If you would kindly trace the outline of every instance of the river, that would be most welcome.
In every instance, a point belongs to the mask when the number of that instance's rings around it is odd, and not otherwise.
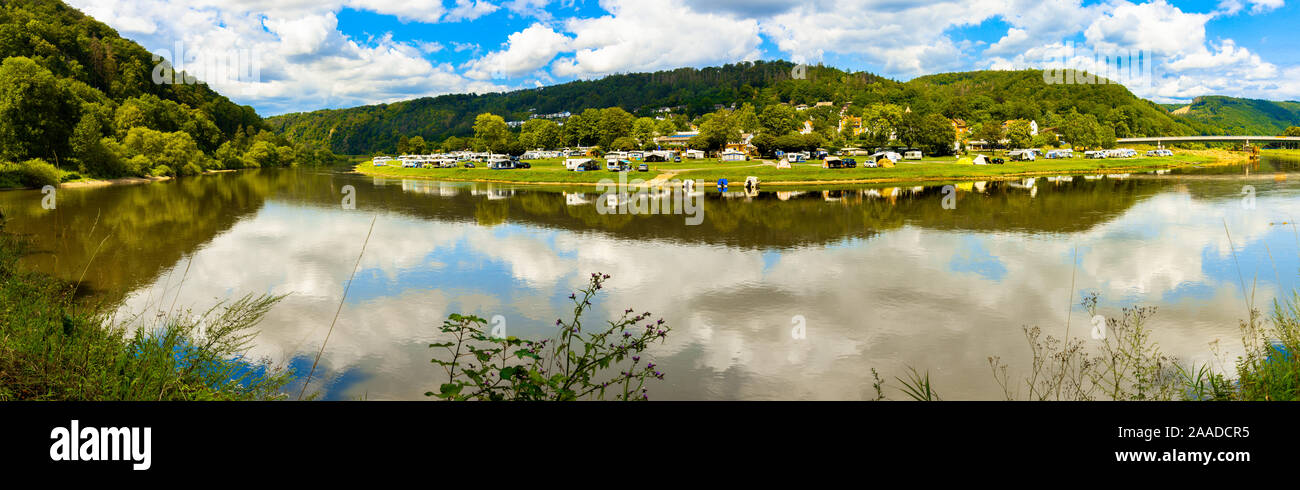
[[[8,231],[30,237],[35,249],[26,266],[82,283],[86,301],[101,304],[122,319],[185,307],[200,311],[219,301],[252,293],[289,294],[266,316],[252,354],[307,371],[326,334],[373,218],[375,227],[312,384],[325,399],[420,399],[442,381],[427,345],[439,338],[437,327],[451,312],[502,318],[510,336],[535,337],[552,333],[555,319],[569,315],[568,295],[596,271],[612,275],[586,325],[629,308],[661,315],[673,329],[666,342],[649,350],[667,377],[650,383],[651,399],[860,399],[874,397],[871,368],[887,379],[886,394],[901,398],[895,379],[911,367],[927,373],[944,399],[1001,399],[986,358],[998,355],[1019,374],[1030,362],[1022,325],[1036,325],[1059,337],[1070,319],[1072,335],[1087,338],[1089,317],[1077,303],[1084,292],[1096,292],[1104,316],[1130,305],[1158,306],[1149,326],[1160,348],[1185,362],[1229,362],[1241,350],[1237,326],[1248,310],[1243,285],[1266,314],[1278,293],[1289,296],[1300,272],[1300,238],[1293,223],[1300,215],[1300,162],[1269,157],[1252,166],[1104,177],[959,184],[947,207],[943,187],[845,187],[829,190],[766,188],[757,193],[706,193],[701,224],[689,225],[682,215],[609,215],[596,212],[594,189],[380,179],[326,169],[251,170],[150,184],[59,189],[55,209],[44,209],[38,190],[0,192],[0,208],[9,220]],[[1220,340],[1217,359],[1210,344]]]

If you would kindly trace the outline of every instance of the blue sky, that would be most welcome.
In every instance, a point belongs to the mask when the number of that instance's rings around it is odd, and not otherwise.
[[[237,102],[253,105],[263,115],[387,102],[448,93],[505,91],[627,72],[706,66],[747,60],[784,59],[868,71],[901,80],[927,74],[960,70],[1072,67],[1100,70],[1097,56],[1136,54],[1155,61],[1149,72],[1123,80],[1138,95],[1165,103],[1208,94],[1300,100],[1300,40],[1292,33],[1300,8],[1283,0],[1111,1],[1055,0],[710,0],[278,0],[69,0],[72,4],[157,53],[179,62]],[[213,60],[245,59],[249,68],[238,72],[217,70]]]

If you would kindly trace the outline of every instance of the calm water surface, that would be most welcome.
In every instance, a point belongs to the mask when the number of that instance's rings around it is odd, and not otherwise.
[[[324,398],[419,399],[442,381],[426,345],[438,338],[437,327],[451,312],[503,317],[510,335],[541,336],[572,309],[566,296],[596,270],[613,276],[595,308],[597,316],[617,315],[628,307],[661,315],[674,327],[667,343],[651,348],[668,377],[650,387],[653,399],[856,399],[873,397],[871,367],[889,379],[911,367],[928,372],[940,394],[949,399],[996,399],[1002,396],[985,359],[998,355],[1016,371],[1029,363],[1021,326],[1034,325],[1060,336],[1070,315],[1073,335],[1086,337],[1088,320],[1077,303],[1084,290],[1100,294],[1103,315],[1133,304],[1158,306],[1151,328],[1161,348],[1185,361],[1212,361],[1210,343],[1219,339],[1228,358],[1240,350],[1236,324],[1246,313],[1243,282],[1265,309],[1279,291],[1290,292],[1300,271],[1300,237],[1291,223],[1300,216],[1300,163],[1267,157],[1257,165],[1176,173],[958,184],[956,209],[943,209],[940,187],[847,187],[824,192],[769,188],[754,195],[707,193],[702,224],[688,227],[682,216],[611,216],[596,213],[593,190],[383,179],[318,170],[256,170],[144,185],[59,190],[57,210],[42,210],[39,191],[0,192],[0,204],[12,232],[29,235],[37,249],[26,265],[75,281],[82,274],[90,300],[122,305],[119,314],[149,317],[176,304],[202,310],[218,301],[251,293],[289,294],[265,319],[254,353],[305,370],[323,340],[373,217],[376,227],[321,363]],[[344,185],[355,187],[356,210],[342,209]],[[792,325],[802,317],[807,338],[792,339]],[[1254,207],[1243,192],[1244,185],[1254,188]]]

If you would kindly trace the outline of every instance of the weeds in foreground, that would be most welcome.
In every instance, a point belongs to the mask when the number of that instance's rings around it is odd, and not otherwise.
[[[665,340],[670,329],[662,319],[651,322],[649,312],[633,315],[633,309],[627,309],[617,321],[607,321],[607,327],[593,331],[584,331],[581,318],[609,276],[597,273],[591,275],[588,286],[569,297],[574,303],[573,318],[567,322],[557,318],[558,337],[534,341],[512,337],[498,338],[485,331],[486,321],[476,316],[450,315],[440,330],[452,336],[453,341],[429,344],[430,348],[444,349],[449,356],[431,360],[445,370],[448,381],[441,384],[437,392],[430,391],[425,395],[446,400],[601,400],[609,398],[623,401],[648,400],[647,380],[653,378],[661,380],[665,377],[648,358],[643,361],[642,354],[652,342]]]
[[[1099,333],[1094,350],[1089,350],[1087,342],[1078,338],[1058,339],[1050,335],[1044,336],[1039,327],[1022,327],[1032,358],[1027,375],[1021,380],[1013,381],[1007,365],[997,356],[987,358],[995,380],[1008,400],[1020,399],[1021,389],[1025,390],[1025,399],[1038,401],[1055,400],[1169,400],[1181,397],[1183,385],[1182,369],[1175,359],[1163,353],[1150,337],[1148,321],[1156,312],[1155,307],[1134,307],[1122,309],[1120,317],[1102,319],[1097,316],[1097,294],[1089,293],[1079,303],[1096,322],[1094,329]]]
[[[157,326],[141,327],[129,332],[125,325],[115,324],[101,315],[77,307],[73,300],[75,285],[45,275],[18,270],[16,263],[25,251],[25,244],[0,232],[0,400],[255,400],[283,398],[282,388],[291,380],[290,373],[270,368],[269,362],[247,359],[245,355],[255,334],[254,326],[281,297],[247,296],[230,303],[221,303],[200,314],[189,311],[166,315]]]

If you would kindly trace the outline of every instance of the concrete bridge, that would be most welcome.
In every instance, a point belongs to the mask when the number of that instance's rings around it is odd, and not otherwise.
[[[1248,145],[1253,143],[1261,146],[1272,143],[1300,143],[1300,137],[1276,136],[1159,136],[1155,137],[1120,138],[1115,141],[1120,144],[1129,143],[1162,145],[1168,143],[1207,142],[1242,142]]]

